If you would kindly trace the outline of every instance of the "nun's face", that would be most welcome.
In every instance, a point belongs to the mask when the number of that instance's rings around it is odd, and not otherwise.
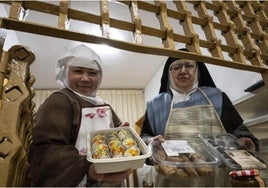
[[[177,89],[181,92],[188,92],[192,87],[194,83],[196,74],[196,62],[192,60],[182,59],[180,59],[173,62],[170,67],[171,82],[174,86],[173,87]]]
[[[100,81],[100,72],[96,70],[88,68],[71,66],[69,67],[68,76],[68,86],[74,91],[86,96],[90,96],[91,94],[97,90],[99,81]]]

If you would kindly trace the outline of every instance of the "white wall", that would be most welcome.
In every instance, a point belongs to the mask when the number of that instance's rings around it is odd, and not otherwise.
[[[219,88],[227,94],[232,101],[236,100],[241,97],[247,94],[249,94],[243,91],[253,84],[263,79],[260,74],[258,73],[244,71],[223,67],[214,65],[206,64],[209,71],[217,87]],[[145,102],[146,102],[151,99],[158,94],[160,86],[160,82],[164,65],[162,65],[158,71],[148,84],[145,89]]]
[[[151,99],[158,94],[160,87],[161,78],[163,69],[164,67],[164,63],[159,69],[157,72],[151,80],[147,85],[145,88],[144,92],[145,102],[145,103]]]
[[[0,4],[0,17],[7,17],[7,14],[4,8],[3,4]]]
[[[263,79],[259,73],[244,71],[218,66],[212,65],[208,64],[210,65],[207,65],[209,71],[217,87],[224,91],[229,97],[232,101],[236,100],[241,97],[247,94],[249,93],[243,91],[253,84]]]

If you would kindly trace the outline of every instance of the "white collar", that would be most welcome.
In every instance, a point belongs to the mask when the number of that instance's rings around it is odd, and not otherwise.
[[[176,104],[176,103],[186,101],[190,99],[191,94],[195,92],[197,90],[197,86],[196,88],[194,88],[187,93],[181,93],[171,88],[170,88],[173,94],[173,103]]]

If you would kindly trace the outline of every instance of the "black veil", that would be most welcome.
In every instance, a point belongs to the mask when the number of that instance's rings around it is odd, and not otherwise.
[[[207,68],[203,62],[197,62],[198,66],[199,76],[199,82],[198,87],[203,86],[216,87],[216,86]],[[169,68],[172,63],[181,58],[177,58],[169,57],[166,62],[164,67],[161,79],[161,84],[160,88],[159,93],[166,92],[169,90]],[[185,48],[183,48],[181,49],[178,50],[190,52],[189,51],[189,50]]]

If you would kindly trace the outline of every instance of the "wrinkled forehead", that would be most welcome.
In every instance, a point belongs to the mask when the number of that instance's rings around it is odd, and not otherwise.
[[[179,59],[177,60],[176,60],[173,62],[172,63],[170,66],[175,65],[173,64],[178,64],[191,63],[196,63],[196,61],[195,60],[183,59]]]

